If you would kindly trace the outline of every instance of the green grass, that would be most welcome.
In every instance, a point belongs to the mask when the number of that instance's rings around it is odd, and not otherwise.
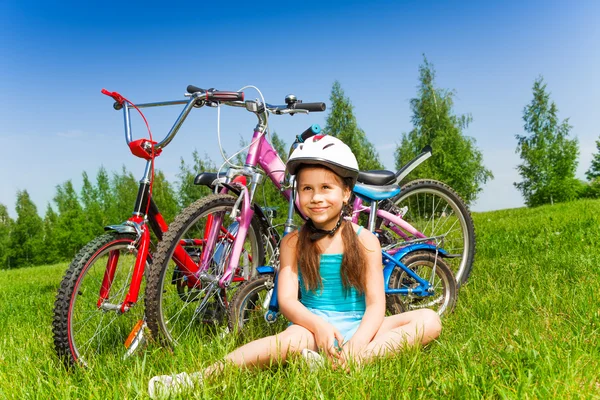
[[[310,374],[295,361],[290,366],[262,371],[230,369],[217,380],[207,382],[195,392],[200,398],[372,398],[600,398],[600,273],[600,201],[580,201],[574,203],[529,209],[505,210],[474,215],[478,239],[475,267],[469,282],[461,291],[455,312],[444,319],[444,330],[438,341],[421,350],[412,349],[348,374],[327,369]],[[66,371],[54,354],[51,327],[54,296],[67,264],[0,272],[0,398],[16,399],[33,398],[83,399],[90,398],[147,398],[146,389],[149,378],[156,374],[197,370],[218,359],[238,344],[230,337],[223,339],[215,337],[182,346],[172,353],[153,344],[137,356],[123,362],[109,357],[89,370]]]

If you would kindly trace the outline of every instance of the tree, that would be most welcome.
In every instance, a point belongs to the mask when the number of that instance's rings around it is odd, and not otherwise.
[[[586,171],[586,178],[591,182],[597,180],[598,177],[600,177],[600,140],[596,140],[596,147],[598,151],[597,153],[593,155],[593,157],[590,168]]]
[[[179,205],[177,201],[176,194],[170,182],[168,182],[163,172],[159,170],[155,171],[154,181],[152,189],[152,196],[162,215],[168,223],[171,223],[179,211]]]
[[[50,204],[48,204],[43,222],[43,238],[44,248],[45,264],[52,264],[61,260],[61,253],[56,238],[56,230],[58,218],[57,214],[55,213]]]
[[[363,130],[359,128],[355,117],[353,113],[353,107],[349,98],[345,96],[344,92],[339,82],[335,81],[332,87],[330,98],[331,106],[329,114],[326,121],[325,133],[334,136],[338,138],[350,147],[357,159],[360,170],[382,169],[383,167],[379,160],[379,156],[372,143],[369,142]]]
[[[483,186],[488,180],[493,178],[492,172],[484,167],[482,153],[477,147],[474,139],[462,134],[472,120],[471,115],[453,115],[453,99],[455,92],[437,88],[435,84],[435,70],[432,64],[424,57],[424,62],[419,68],[419,76],[418,97],[411,99],[410,104],[413,115],[411,119],[414,127],[409,133],[403,133],[401,142],[396,148],[396,169],[400,168],[419,154],[426,145],[430,145],[434,151],[432,157],[409,174],[410,179],[423,178],[429,178],[442,181],[454,188],[463,198],[468,203],[472,203],[481,191]]]
[[[271,143],[274,149],[276,150],[284,164],[287,162],[289,149],[286,144],[279,136],[276,132],[273,132],[272,137],[272,143]]]
[[[575,176],[579,151],[577,138],[569,139],[571,127],[566,119],[559,123],[557,115],[558,111],[555,103],[551,100],[542,77],[535,80],[533,87],[533,98],[530,104],[525,107],[523,112],[524,128],[526,135],[515,135],[518,142],[516,151],[524,162],[516,167],[522,178],[522,182],[515,183],[515,187],[521,192],[528,206],[535,206],[549,203],[569,201],[577,197],[580,185]]]
[[[97,173],[95,186],[102,217],[102,221],[100,225],[103,227],[107,225],[119,223],[118,215],[114,214],[114,194],[112,190],[109,176],[104,167],[102,165]]]
[[[180,161],[180,170],[177,176],[177,195],[180,207],[184,208],[200,198],[210,193],[210,190],[205,186],[194,185],[194,177],[201,172],[216,172],[217,168],[207,155],[205,159],[201,159],[196,149],[192,154],[193,159],[193,163],[190,167],[182,157]]]
[[[127,171],[126,167],[123,166],[120,174],[113,173],[111,184],[112,197],[111,195],[110,213],[113,219],[109,224],[117,224],[129,218],[132,214],[137,195],[139,184],[131,172]]]
[[[77,195],[70,180],[56,187],[57,192],[54,198],[58,211],[58,215],[53,236],[58,250],[60,259],[67,260],[71,259],[91,238],[87,236],[85,228],[85,215],[83,211]]]
[[[14,222],[10,217],[6,206],[0,203],[0,269],[6,269],[10,268],[9,260],[10,254],[10,235]]]
[[[86,172],[82,172],[83,184],[80,195],[81,201],[85,215],[85,217],[82,222],[83,224],[83,230],[86,243],[103,232],[103,223],[102,209],[98,190],[90,181]]]
[[[31,200],[27,190],[17,192],[16,210],[17,214],[17,219],[14,224],[10,234],[10,268],[35,265],[43,262],[43,227],[42,220],[38,214],[36,206]]]

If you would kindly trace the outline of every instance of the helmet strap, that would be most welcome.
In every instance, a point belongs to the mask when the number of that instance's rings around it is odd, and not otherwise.
[[[316,241],[328,235],[331,237],[333,237],[335,233],[340,227],[343,220],[343,213],[341,213],[337,223],[335,227],[330,230],[326,230],[320,229],[316,227],[311,219],[308,219],[307,224],[311,232],[309,237],[312,241]]]

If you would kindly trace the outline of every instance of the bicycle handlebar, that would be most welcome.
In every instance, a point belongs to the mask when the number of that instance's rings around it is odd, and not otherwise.
[[[292,115],[296,113],[321,112],[326,110],[326,104],[322,102],[308,103],[304,103],[293,96],[294,100],[285,105],[276,105],[264,104],[254,101],[244,101],[244,92],[230,91],[220,91],[213,89],[204,90],[193,85],[188,85],[187,91],[192,99],[139,104],[133,107],[142,108],[171,105],[185,105],[184,109],[165,138],[154,146],[155,150],[158,151],[169,144],[183,123],[190,111],[195,107],[202,107],[208,102],[220,102],[227,105],[233,106],[244,107],[249,111],[254,112],[259,117],[259,121],[266,122],[266,110],[279,115],[284,114],[288,114]],[[120,94],[102,89],[102,93],[111,97],[115,100],[113,107],[116,110],[123,110],[125,122],[125,138],[128,146],[132,141],[131,123],[129,113],[131,107]]]

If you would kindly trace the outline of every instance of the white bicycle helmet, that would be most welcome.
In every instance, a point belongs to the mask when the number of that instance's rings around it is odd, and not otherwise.
[[[304,142],[299,144],[289,157],[287,164],[287,169],[290,174],[295,175],[300,165],[313,165],[326,166],[343,178],[352,178],[352,187],[356,182],[359,171],[358,164],[355,156],[349,147],[340,140],[335,137],[327,135],[317,135],[311,137]]]

